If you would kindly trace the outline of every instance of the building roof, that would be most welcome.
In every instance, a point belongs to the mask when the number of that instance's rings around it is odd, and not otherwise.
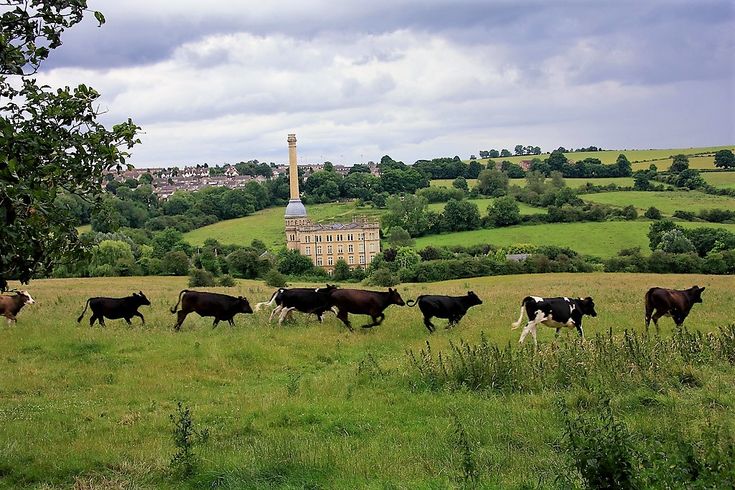
[[[286,218],[301,217],[306,217],[307,215],[306,209],[300,199],[291,199],[288,204],[286,208],[285,215]]]

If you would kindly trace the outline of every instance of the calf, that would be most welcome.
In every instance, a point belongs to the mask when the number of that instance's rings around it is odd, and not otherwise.
[[[695,303],[702,303],[701,295],[705,288],[705,287],[694,286],[685,290],[677,290],[655,287],[648,290],[645,296],[645,322],[647,331],[652,318],[657,332],[659,331],[658,323],[658,319],[664,316],[671,316],[677,327],[681,326]]]
[[[594,303],[592,297],[572,299],[567,297],[545,298],[529,296],[522,300],[519,319],[512,324],[514,330],[519,327],[525,312],[529,320],[521,335],[519,343],[523,343],[528,333],[532,334],[535,346],[537,343],[536,326],[541,323],[556,329],[556,335],[558,335],[562,327],[575,328],[583,340],[584,336],[582,325],[582,319],[584,315],[597,316]]]
[[[418,304],[424,318],[424,324],[430,333],[435,332],[435,327],[430,321],[432,317],[445,318],[450,319],[446,328],[449,328],[457,324],[463,317],[471,306],[483,304],[479,298],[473,291],[469,291],[466,296],[425,295],[420,296],[414,301],[410,300],[406,303],[410,308]]]
[[[11,296],[5,295],[0,296],[0,314],[6,317],[9,326],[12,322],[18,323],[16,316],[25,304],[33,304],[36,302],[26,290],[18,290],[16,294]]]
[[[276,314],[280,314],[279,323],[280,325],[290,313],[294,310],[309,314],[314,313],[323,323],[323,313],[333,310],[329,299],[329,294],[332,290],[337,289],[337,286],[327,284],[326,288],[280,288],[274,292],[269,302],[258,303],[255,307],[255,311],[259,311],[262,307],[271,305],[275,303],[277,305],[272,312],[269,321],[271,321]]]
[[[345,325],[351,331],[353,331],[348,317],[348,313],[368,315],[372,317],[372,323],[362,325],[362,328],[370,328],[381,324],[385,316],[383,312],[386,308],[392,304],[402,306],[406,305],[397,290],[389,288],[387,292],[382,292],[352,289],[336,289],[330,292],[330,304],[338,308],[338,312],[337,316]]]
[[[142,314],[137,311],[140,306],[149,305],[151,304],[147,297],[140,290],[139,293],[134,293],[130,296],[119,298],[97,297],[89,298],[86,303],[83,311],[76,321],[80,323],[85,314],[88,307],[93,311],[90,320],[91,327],[97,319],[101,326],[105,326],[104,318],[117,319],[123,318],[130,326],[132,317],[136,316],[141,318],[143,324],[145,324],[145,320]]]
[[[253,312],[246,298],[242,296],[236,297],[224,294],[186,290],[180,292],[176,305],[170,309],[171,313],[176,313],[180,302],[182,309],[178,311],[177,322],[174,327],[175,331],[179,331],[182,324],[189,313],[195,312],[202,317],[214,317],[213,328],[217,326],[219,322],[223,320],[234,326],[233,317],[239,313],[248,314]]]

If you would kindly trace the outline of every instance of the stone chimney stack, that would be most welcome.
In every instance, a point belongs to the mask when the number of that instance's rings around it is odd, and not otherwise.
[[[290,199],[286,209],[285,218],[306,217],[306,212],[305,207],[301,202],[298,181],[297,153],[296,146],[297,139],[295,134],[289,134],[287,139],[289,152],[289,172],[290,194]]]

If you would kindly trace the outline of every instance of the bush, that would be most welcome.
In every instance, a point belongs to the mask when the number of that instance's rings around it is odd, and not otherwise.
[[[237,283],[235,279],[231,276],[229,274],[225,274],[220,277],[217,282],[217,285],[221,287],[233,287],[237,285]]]
[[[394,286],[399,283],[399,279],[390,269],[386,268],[380,268],[372,273],[369,277],[369,284],[371,285],[385,287],[390,287]]]
[[[285,276],[275,269],[271,269],[265,276],[265,281],[268,286],[275,287],[284,287],[287,285]]]
[[[211,287],[215,286],[214,276],[211,272],[201,269],[193,269],[189,277],[188,287]]]
[[[661,218],[661,212],[655,207],[652,206],[648,208],[644,214],[645,217],[649,219],[656,220],[662,219]]]
[[[168,275],[183,276],[187,275],[190,267],[188,255],[182,251],[174,251],[165,253],[162,264],[163,273]]]
[[[350,279],[351,273],[349,266],[343,259],[340,259],[336,262],[333,273],[333,277],[335,281],[344,281]]]

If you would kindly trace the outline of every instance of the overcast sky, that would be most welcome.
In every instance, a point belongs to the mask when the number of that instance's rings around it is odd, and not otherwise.
[[[280,162],[287,161],[286,133],[297,132],[300,162],[332,161],[350,163],[379,159],[385,153],[409,163],[421,158],[477,154],[481,149],[512,148],[517,144],[540,146],[545,150],[593,145],[608,148],[663,148],[735,144],[735,1],[695,0],[626,1],[436,0],[307,1],[89,0],[90,7],[104,12],[108,23],[99,29],[91,16],[70,31],[44,67],[39,78],[53,86],[86,83],[101,91],[105,122],[112,123],[130,117],[143,128],[142,144],[134,149],[132,163],[138,166],[162,166],[201,163],[217,164],[252,159]]]

